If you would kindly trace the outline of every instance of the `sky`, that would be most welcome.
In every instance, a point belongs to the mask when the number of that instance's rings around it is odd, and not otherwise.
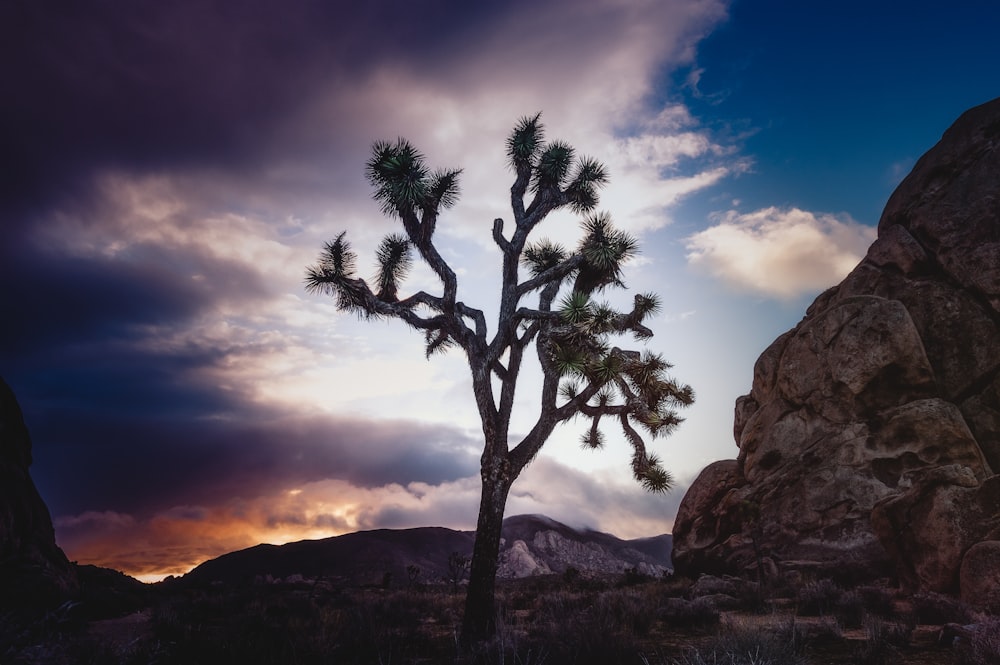
[[[733,401],[750,389],[754,361],[773,339],[796,324],[814,297],[843,278],[865,253],[889,193],[962,111],[1000,95],[1000,7],[990,0],[912,3],[749,0],[518,0],[345,3],[319,0],[9,2],[0,3],[0,225],[0,375],[15,390],[33,438],[32,476],[52,514],[58,542],[72,560],[115,568],[149,581],[184,572],[205,559],[262,542],[280,543],[365,529],[432,526],[473,529],[478,505],[481,434],[465,360],[457,350],[425,360],[422,337],[398,321],[365,322],[337,310],[331,298],[304,292],[303,277],[326,241],[346,230],[364,270],[374,271],[374,247],[397,223],[380,215],[363,172],[373,141],[406,137],[438,168],[462,168],[460,201],[440,219],[436,242],[459,276],[459,298],[495,318],[500,258],[489,234],[494,217],[511,219],[504,140],[519,118],[541,112],[547,135],[607,164],[611,178],[598,206],[641,240],[643,253],[626,267],[627,293],[654,291],[664,299],[647,348],[663,353],[698,396],[676,433],[651,445],[678,481],[668,495],[648,495],[630,478],[628,446],[614,436],[602,452],[579,449],[580,421],[560,427],[512,489],[506,514],[536,513],[629,538],[668,533],[685,489],[707,463],[738,454],[732,436]],[[524,434],[533,422],[538,395],[526,368],[511,431]],[[571,245],[578,239],[578,219],[560,211],[537,234]],[[417,266],[403,290],[440,290],[428,268]]]

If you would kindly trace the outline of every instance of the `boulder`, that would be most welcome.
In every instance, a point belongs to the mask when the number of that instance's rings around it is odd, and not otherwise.
[[[766,560],[781,570],[819,572],[851,581],[893,576],[911,588],[991,598],[984,584],[966,590],[976,576],[960,573],[992,561],[993,543],[1000,540],[1000,418],[1000,178],[1000,98],[964,113],[891,195],[879,223],[878,236],[865,257],[841,283],[817,297],[799,324],[770,344],[755,364],[751,391],[736,401],[734,420],[737,459],[713,463],[696,479],[681,503],[674,525],[672,558],[678,574],[747,574]]]
[[[553,572],[544,561],[539,561],[532,553],[528,545],[522,540],[517,540],[508,548],[503,550],[499,556],[497,577],[508,579],[515,579],[539,575],[549,574]]]
[[[963,556],[960,572],[960,583],[962,600],[972,606],[989,611],[995,614],[1000,610],[1000,541],[990,540],[976,543]]]
[[[29,467],[32,461],[30,437],[19,405],[10,387],[0,378],[0,607],[5,608],[50,604],[76,591],[78,585],[75,570],[55,541],[55,534],[50,515],[29,474]]]

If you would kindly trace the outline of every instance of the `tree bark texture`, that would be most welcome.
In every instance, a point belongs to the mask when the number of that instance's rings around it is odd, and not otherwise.
[[[502,456],[498,456],[483,468],[481,500],[460,641],[465,648],[492,636],[496,628],[495,587],[502,527],[506,501],[513,479],[509,477],[509,468]]]

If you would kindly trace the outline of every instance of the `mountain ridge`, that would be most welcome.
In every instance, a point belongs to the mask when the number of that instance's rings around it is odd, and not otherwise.
[[[263,544],[225,554],[205,562],[178,579],[193,584],[266,582],[272,580],[325,580],[335,585],[350,586],[444,582],[455,575],[449,568],[449,558],[456,554],[461,557],[471,556],[475,533],[439,527],[416,527],[405,529],[379,529],[359,531],[323,539],[298,541],[281,545]],[[500,578],[513,578],[562,573],[571,568],[585,574],[622,573],[629,568],[648,575],[658,575],[671,569],[670,554],[672,538],[669,534],[630,540],[621,539],[611,534],[589,529],[577,529],[542,515],[517,515],[505,519],[500,557]]]

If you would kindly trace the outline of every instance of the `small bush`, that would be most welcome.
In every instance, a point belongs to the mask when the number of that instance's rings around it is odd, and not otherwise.
[[[649,582],[652,578],[635,567],[626,567],[619,586],[633,586]]]
[[[596,594],[584,594],[568,592],[555,592],[539,599],[529,640],[523,646],[535,645],[534,654],[545,653],[552,662],[582,665],[595,664],[633,663],[638,656],[642,639],[650,634],[655,623],[660,600],[658,585],[644,585],[605,591]]]
[[[805,665],[807,662],[801,652],[801,644],[794,624],[776,631],[762,630],[760,626],[737,624],[716,636],[712,643],[702,648],[689,650],[682,658],[667,661],[668,665]]]
[[[866,635],[865,641],[856,654],[857,665],[890,665],[900,661],[900,649],[908,645],[912,632],[912,628],[893,622],[886,622],[880,618],[869,615],[864,619],[864,627]]]
[[[798,612],[804,616],[821,616],[832,614],[837,604],[841,600],[843,593],[842,589],[831,580],[826,578],[807,583],[798,593]]]
[[[720,620],[720,612],[708,601],[700,597],[691,601],[678,598],[667,598],[659,610],[659,617],[672,628],[704,628],[717,625]]]

